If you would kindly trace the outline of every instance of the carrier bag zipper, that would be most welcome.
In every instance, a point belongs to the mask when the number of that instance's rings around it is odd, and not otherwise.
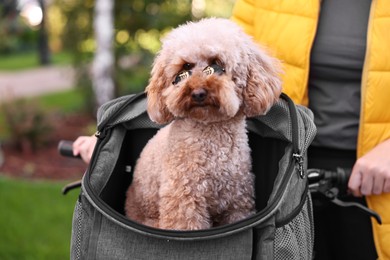
[[[292,137],[293,151],[293,155],[292,155],[297,164],[299,176],[303,179],[305,177],[304,168],[304,159],[303,155],[300,150],[299,145],[299,133],[298,122],[297,111],[294,102],[284,93],[282,93],[281,96],[287,103],[288,104],[292,127]]]

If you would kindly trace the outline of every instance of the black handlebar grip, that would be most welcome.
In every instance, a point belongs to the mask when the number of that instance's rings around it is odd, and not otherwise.
[[[336,187],[341,194],[345,194],[347,191],[348,182],[351,174],[351,169],[338,168],[334,171],[332,171],[321,169],[308,169],[308,178],[309,186],[313,192],[319,192],[331,189]]]
[[[77,158],[82,158],[78,155],[79,156],[74,156],[73,153],[73,141],[61,140],[58,145],[58,149],[59,153],[63,156]]]
[[[350,176],[352,171],[351,169],[337,168],[337,174],[334,178],[336,179],[336,184],[342,187],[347,187]]]

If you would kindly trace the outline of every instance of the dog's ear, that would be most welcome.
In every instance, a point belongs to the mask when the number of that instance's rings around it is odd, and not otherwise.
[[[276,59],[270,56],[257,46],[250,49],[248,55],[249,60],[246,85],[243,92],[244,106],[244,112],[247,117],[251,117],[265,114],[278,99],[281,93],[280,62]]]
[[[149,83],[146,89],[147,96],[148,100],[147,105],[147,111],[150,118],[155,122],[159,124],[164,124],[168,123],[173,119],[173,115],[169,111],[165,103],[165,98],[162,94],[163,90],[168,87],[170,83],[164,72],[165,67],[163,63],[163,58],[160,53],[156,58],[154,62]]]

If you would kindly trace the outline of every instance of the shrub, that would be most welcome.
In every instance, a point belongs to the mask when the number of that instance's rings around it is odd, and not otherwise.
[[[35,103],[33,101],[29,101],[25,99],[19,99],[14,101],[9,101],[1,104],[2,112],[4,116],[4,122],[8,133],[9,141],[24,153],[30,153],[34,151],[39,147],[45,143],[45,138],[52,128],[49,122],[48,114]]]

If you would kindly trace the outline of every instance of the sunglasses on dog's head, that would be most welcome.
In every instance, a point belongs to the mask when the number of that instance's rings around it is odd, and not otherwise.
[[[215,64],[212,64],[203,69],[203,73],[207,76],[217,73],[219,75],[223,74],[225,71],[225,69],[221,66],[217,64],[213,63]],[[178,84],[181,81],[188,78],[192,75],[191,66],[184,66],[185,69],[180,72],[176,75],[175,80],[171,83],[174,85]]]

